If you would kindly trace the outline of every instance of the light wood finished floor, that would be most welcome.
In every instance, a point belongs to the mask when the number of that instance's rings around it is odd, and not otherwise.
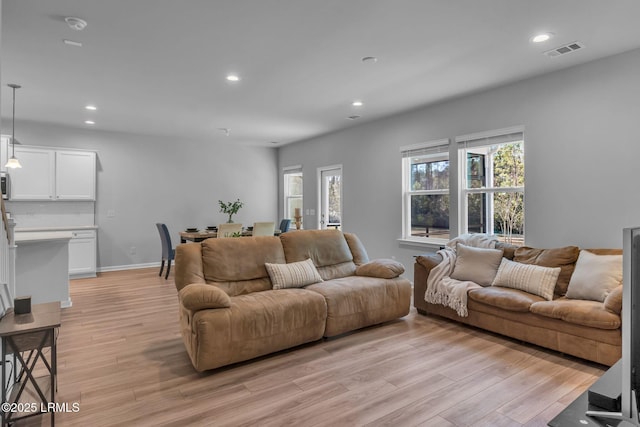
[[[55,423],[61,426],[368,426],[543,426],[605,372],[602,367],[437,318],[420,316],[413,311],[406,318],[327,341],[322,341],[249,362],[203,374],[193,371],[179,334],[176,292],[171,278],[167,281],[157,276],[157,268],[100,274],[100,278],[71,281],[72,308],[64,309],[58,343],[59,351],[58,402],[79,403],[80,411],[76,413],[58,413]],[[15,425],[50,425],[47,417],[38,417]]]

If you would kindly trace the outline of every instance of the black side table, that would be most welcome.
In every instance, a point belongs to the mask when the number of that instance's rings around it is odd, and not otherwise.
[[[60,326],[60,302],[33,304],[31,313],[16,315],[11,308],[0,322],[0,337],[2,341],[2,383],[1,387],[2,403],[2,427],[23,418],[49,413],[51,417],[51,427],[55,424],[55,411],[49,408],[49,404],[55,401],[57,365],[56,350],[57,330]],[[10,384],[7,377],[7,355],[13,355],[13,385],[10,396],[7,395]],[[34,370],[38,365],[41,360],[49,375],[37,378],[34,375]],[[47,347],[51,348],[49,360],[45,357],[43,351]],[[34,398],[40,401],[34,402]]]

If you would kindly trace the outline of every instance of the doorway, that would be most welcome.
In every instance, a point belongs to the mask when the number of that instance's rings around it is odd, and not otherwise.
[[[342,187],[343,183],[342,176],[342,165],[336,165],[318,168],[319,192],[319,205],[318,228],[323,229],[332,228],[341,229],[343,221],[342,208]]]

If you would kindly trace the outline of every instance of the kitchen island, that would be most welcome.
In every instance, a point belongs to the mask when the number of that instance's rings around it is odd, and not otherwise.
[[[16,253],[16,268],[15,297],[31,296],[32,304],[60,301],[61,307],[68,307],[72,305],[69,292],[69,243],[73,236],[71,231],[15,232]]]

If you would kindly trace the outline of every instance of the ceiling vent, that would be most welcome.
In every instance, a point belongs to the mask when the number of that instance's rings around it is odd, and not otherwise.
[[[544,52],[545,55],[549,57],[555,57],[570,53],[584,48],[585,46],[580,42],[575,41],[559,47]]]

